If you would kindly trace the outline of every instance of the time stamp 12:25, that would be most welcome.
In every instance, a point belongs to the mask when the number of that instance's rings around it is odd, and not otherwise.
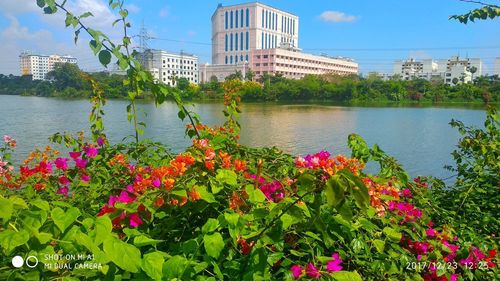
[[[459,265],[457,262],[408,262],[406,265],[406,270],[419,271],[427,269],[440,270],[446,270],[457,269]],[[468,270],[472,269],[487,270],[488,268],[488,263],[484,261],[480,261],[476,263],[471,262],[462,264],[463,267]]]

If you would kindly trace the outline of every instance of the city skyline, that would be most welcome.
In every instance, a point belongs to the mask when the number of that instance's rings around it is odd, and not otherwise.
[[[413,57],[419,59],[444,59],[456,55],[481,58],[484,62],[484,73],[492,73],[494,58],[500,56],[500,47],[495,44],[500,41],[500,25],[497,20],[484,22],[480,21],[466,25],[447,19],[450,15],[464,13],[478,5],[451,0],[435,2],[423,1],[402,4],[394,0],[376,4],[367,1],[357,1],[359,5],[352,3],[310,1],[306,4],[277,1],[259,1],[300,17],[301,25],[299,32],[301,40],[300,47],[308,53],[350,57],[360,64],[360,73],[367,73],[373,71],[391,73],[393,61]],[[0,0],[0,38],[5,44],[0,45],[0,73],[19,75],[19,53],[24,50],[47,54],[54,53],[71,55],[78,58],[80,67],[88,71],[101,70],[96,59],[88,49],[87,37],[83,36],[76,47],[73,42],[73,33],[71,29],[65,29],[60,19],[64,15],[44,16],[34,1],[24,1],[20,3],[4,0]],[[190,5],[175,2],[139,1],[127,1],[133,27],[130,33],[138,36],[143,20],[151,37],[156,38],[149,41],[149,47],[156,49],[163,49],[173,52],[185,51],[197,55],[201,64],[211,61],[211,38],[210,19],[220,2],[225,6],[252,1],[197,1],[197,9],[193,10]],[[98,22],[96,28],[101,29],[115,37],[120,33],[110,27],[114,17],[107,5],[107,1],[93,0],[74,0],[69,2],[71,9],[80,12],[91,10],[95,16],[91,23]],[[425,21],[418,17],[425,13]],[[136,46],[139,40],[135,38]]]

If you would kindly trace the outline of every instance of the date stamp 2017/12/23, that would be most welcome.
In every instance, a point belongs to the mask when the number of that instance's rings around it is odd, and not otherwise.
[[[428,269],[443,270],[454,270],[458,268],[459,264],[456,262],[408,262],[406,265],[406,270],[420,271]],[[488,263],[484,261],[480,261],[476,263],[471,262],[462,264],[465,269],[471,269],[488,270]]]

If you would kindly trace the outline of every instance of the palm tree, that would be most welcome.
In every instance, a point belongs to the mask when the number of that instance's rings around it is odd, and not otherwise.
[[[472,75],[471,79],[472,79],[473,82],[474,80],[474,73],[476,73],[478,69],[476,68],[478,67],[473,66],[471,67],[470,67],[469,71],[470,71]]]

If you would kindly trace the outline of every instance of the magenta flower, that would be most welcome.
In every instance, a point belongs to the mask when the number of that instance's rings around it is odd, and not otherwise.
[[[57,192],[57,194],[60,194],[65,196],[68,197],[69,189],[67,186],[62,186],[64,187],[59,188]]]
[[[77,152],[73,151],[74,152],[69,152],[70,157],[75,160],[79,158],[81,156],[81,152]]]
[[[119,196],[118,198],[118,202],[127,204],[135,201],[135,198],[129,196],[128,192],[124,191],[122,191]]]
[[[108,205],[111,207],[114,207],[115,204],[118,200],[118,196],[116,196],[112,195],[112,197],[111,195],[108,201]]]
[[[333,255],[332,253],[332,260],[328,262],[326,267],[328,272],[336,272],[342,270],[343,267],[340,264],[342,263],[342,259],[340,257],[338,253],[334,253]]]
[[[290,270],[292,273],[293,278],[296,279],[300,278],[301,274],[302,276],[303,271],[302,267],[298,265],[293,265],[290,269]]]
[[[129,217],[130,226],[134,228],[135,228],[143,224],[143,222],[140,217],[137,213],[133,213],[135,214],[131,214]]]
[[[82,181],[88,183],[90,180],[90,176],[86,174],[82,174],[80,178],[81,178]]]
[[[267,199],[274,202],[278,202],[282,199],[283,199],[285,195],[285,191],[283,186],[280,181],[275,180],[275,181],[263,185],[259,187],[262,192],[263,192]]]
[[[156,188],[160,187],[161,183],[160,179],[157,178],[152,181],[152,185]]]
[[[60,176],[58,180],[60,184],[66,186],[70,184],[70,180],[65,176]]]
[[[66,171],[68,168],[68,159],[66,158],[57,158],[54,162],[54,163],[58,169],[63,170],[61,171]]]
[[[74,159],[76,167],[80,169],[82,169],[86,168],[86,166],[88,162],[87,160],[83,159]]]
[[[105,141],[103,137],[98,137],[97,140],[97,144],[102,147],[104,145]]]
[[[430,228],[426,230],[426,235],[429,237],[435,237],[436,235],[436,231],[432,228]]]
[[[451,274],[450,277],[450,281],[458,281],[458,274]]]
[[[133,187],[133,185],[128,185],[126,189],[129,193],[134,193],[135,191]]]
[[[98,149],[93,147],[88,146],[84,148],[85,153],[87,157],[91,158],[95,158],[97,155],[99,150]]]
[[[321,276],[321,274],[317,268],[311,263],[309,263],[306,267],[306,273],[310,278],[319,279]]]
[[[412,196],[412,195],[411,191],[407,188],[405,189],[403,189],[401,193],[402,193],[402,196],[411,198]]]

